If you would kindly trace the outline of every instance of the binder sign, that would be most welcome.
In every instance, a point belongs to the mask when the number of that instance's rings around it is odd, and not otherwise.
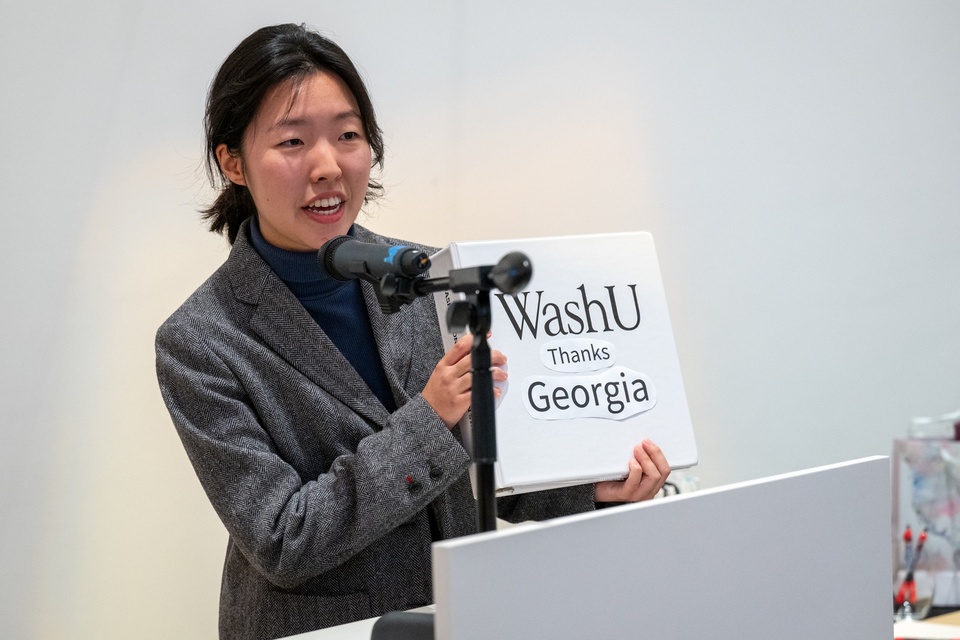
[[[491,346],[507,354],[509,381],[497,404],[497,481],[500,492],[519,492],[624,477],[633,447],[647,437],[660,445],[673,468],[693,466],[697,461],[697,452],[652,236],[646,232],[451,244],[432,258],[431,276],[440,277],[452,269],[497,263],[504,254],[520,250],[531,259],[534,274],[526,289],[514,296],[495,291],[491,297],[492,327]],[[441,327],[446,327],[446,310],[453,296],[446,292],[435,296]],[[470,440],[469,414],[460,425],[466,441]],[[459,336],[446,333],[443,338],[448,349]]]

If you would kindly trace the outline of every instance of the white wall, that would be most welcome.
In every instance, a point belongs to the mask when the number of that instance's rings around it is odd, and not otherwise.
[[[703,462],[697,471],[704,487],[888,451],[911,417],[960,407],[960,3],[946,1],[750,1],[392,2],[96,1],[50,5],[11,0],[0,5],[0,67],[4,105],[0,119],[3,330],[0,403],[0,636],[15,638],[213,638],[224,535],[186,460],[155,387],[152,339],[157,325],[225,258],[224,242],[204,231],[195,211],[209,196],[200,170],[203,94],[219,62],[242,37],[261,24],[304,20],[339,40],[364,71],[386,132],[388,193],[366,223],[384,233],[430,242],[641,229],[655,233]]]

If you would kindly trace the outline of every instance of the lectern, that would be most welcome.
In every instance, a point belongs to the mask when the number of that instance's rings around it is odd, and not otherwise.
[[[670,639],[740,640],[747,638],[869,640],[892,637],[892,564],[890,543],[891,489],[888,457],[874,457],[521,527],[436,543],[433,548],[436,637],[441,640],[483,640],[503,638],[569,640]]]

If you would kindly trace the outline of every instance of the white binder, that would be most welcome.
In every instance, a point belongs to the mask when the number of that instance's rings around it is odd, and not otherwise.
[[[696,465],[698,455],[653,240],[648,232],[620,233],[498,241],[454,243],[432,257],[431,277],[441,277],[453,269],[496,263],[511,250],[526,253],[533,265],[533,277],[526,289],[514,297],[492,291],[492,347],[507,354],[509,381],[496,409],[498,460],[496,468],[498,494],[523,492],[625,477],[634,446],[647,437],[661,447],[673,469]],[[460,337],[446,331],[446,312],[453,296],[438,292],[435,299],[447,349]],[[469,416],[460,424],[469,445],[471,432]]]

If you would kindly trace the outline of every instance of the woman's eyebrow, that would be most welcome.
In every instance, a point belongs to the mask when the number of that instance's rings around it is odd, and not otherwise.
[[[294,117],[287,117],[285,116],[276,122],[273,127],[275,129],[285,127],[295,127],[310,124],[310,120],[306,118]],[[362,120],[360,114],[354,110],[347,110],[336,114],[332,119],[337,122],[347,120]]]

